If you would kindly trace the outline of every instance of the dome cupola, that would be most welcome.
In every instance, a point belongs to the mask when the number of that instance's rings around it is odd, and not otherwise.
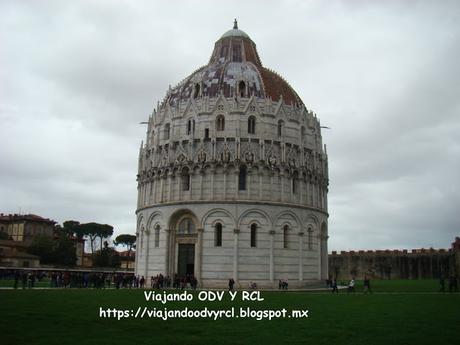
[[[245,32],[239,29],[235,18],[233,29],[226,32],[216,42],[208,64],[198,69],[168,93],[166,102],[173,105],[180,101],[185,100],[191,97],[196,98],[204,96],[215,97],[222,94],[226,97],[235,97],[248,98],[252,96],[259,98],[269,98],[274,101],[283,100],[286,104],[300,106],[304,103],[290,85],[278,74],[269,69],[265,68],[262,64],[255,44]]]

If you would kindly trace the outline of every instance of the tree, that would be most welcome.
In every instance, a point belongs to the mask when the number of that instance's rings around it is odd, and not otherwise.
[[[113,233],[113,227],[107,224],[101,224],[93,222],[86,223],[78,225],[78,231],[85,236],[89,238],[91,253],[94,254],[94,250],[95,244],[96,239],[100,239],[100,249],[102,252],[103,239],[110,237]]]
[[[103,249],[99,251],[94,255],[93,266],[100,267],[116,267],[116,268],[120,267],[121,261],[121,259],[118,253],[115,249],[108,246],[108,242],[104,240],[104,247]]]
[[[100,226],[98,232],[98,237],[100,240],[100,248],[102,251],[103,240],[112,236],[114,231],[113,230],[113,226],[106,224],[100,224]]]
[[[53,239],[46,235],[36,235],[33,240],[31,244],[27,249],[28,253],[39,256],[40,258],[40,262],[44,264],[53,264],[55,259],[54,252],[54,246]]]
[[[84,237],[83,229],[80,227],[80,223],[78,221],[68,220],[70,221],[65,221],[63,224],[62,230],[70,236],[74,236],[80,239]]]
[[[55,264],[67,266],[74,266],[77,260],[76,251],[76,245],[75,241],[70,238],[63,232],[57,235],[59,236],[55,242],[55,246],[53,252],[54,260],[53,260]]]
[[[63,231],[56,231],[56,238],[52,238],[46,235],[36,235],[27,251],[31,254],[39,256],[41,264],[49,264],[67,266],[74,266],[77,259],[75,245],[74,241],[68,237],[67,233]]]
[[[130,254],[132,250],[135,246],[136,238],[136,236],[131,234],[121,234],[116,237],[114,244],[117,245],[123,245],[127,247],[128,253],[128,258],[130,258]],[[128,260],[127,259],[126,268],[128,268],[129,264]]]

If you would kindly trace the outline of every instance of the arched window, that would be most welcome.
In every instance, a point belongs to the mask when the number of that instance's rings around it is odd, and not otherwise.
[[[187,123],[187,135],[189,135],[194,134],[195,130],[195,120],[191,119],[189,119]]]
[[[168,122],[165,126],[164,131],[164,138],[165,140],[169,140],[170,138],[170,125]]]
[[[288,248],[288,235],[289,229],[288,225],[285,225],[283,228],[283,248]]]
[[[297,193],[297,177],[295,174],[292,178],[292,193],[295,194]]]
[[[214,233],[215,238],[214,240],[216,248],[217,247],[221,247],[222,245],[222,225],[221,223],[217,223],[215,226],[215,235]]]
[[[216,130],[219,131],[224,131],[225,129],[225,117],[222,115],[218,115],[216,119]]]
[[[157,249],[159,247],[160,233],[160,226],[158,225],[157,224],[155,228],[154,239],[154,245]]]
[[[312,250],[312,246],[313,242],[312,244],[313,231],[311,227],[309,227],[307,231],[308,233],[308,249],[311,250]]]
[[[246,190],[246,179],[247,171],[245,166],[241,166],[239,172],[239,177],[238,182],[239,190]]]
[[[279,120],[278,123],[277,133],[279,138],[281,138],[283,134],[283,132],[284,122],[281,120]]]
[[[178,229],[179,234],[191,234],[195,233],[195,225],[191,218],[184,218],[180,223]]]
[[[255,134],[255,130],[256,120],[254,116],[250,116],[248,120],[248,134]]]
[[[190,173],[188,168],[184,168],[182,172],[182,190],[185,191],[189,191],[190,189]]]
[[[252,247],[256,247],[257,235],[257,225],[254,223],[253,223],[250,228],[250,246]]]
[[[239,96],[243,98],[244,96],[245,98],[246,90],[246,86],[244,81],[240,81],[238,85],[238,92]]]
[[[200,84],[198,83],[197,82],[194,86],[193,98],[197,98],[200,94]]]

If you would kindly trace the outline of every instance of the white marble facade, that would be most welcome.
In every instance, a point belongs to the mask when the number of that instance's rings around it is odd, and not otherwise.
[[[196,71],[177,86],[169,90],[163,102],[159,103],[149,118],[146,141],[140,147],[138,182],[136,274],[148,277],[161,273],[172,277],[176,274],[194,274],[201,287],[224,287],[232,277],[243,288],[252,280],[260,286],[277,286],[279,279],[287,280],[292,287],[327,278],[327,206],[328,174],[327,155],[322,145],[321,126],[315,114],[307,108],[285,80],[261,66],[254,43],[240,30],[235,27],[217,41],[210,63]]]

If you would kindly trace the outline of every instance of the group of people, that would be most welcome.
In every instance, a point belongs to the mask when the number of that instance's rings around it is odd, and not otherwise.
[[[457,292],[459,291],[458,284],[458,280],[456,275],[452,274],[451,274],[448,279],[448,286],[449,292]],[[445,292],[445,278],[446,277],[442,276],[440,278],[440,292]]]
[[[339,293],[338,285],[337,283],[337,279],[335,278],[330,278],[326,280],[326,284],[329,289],[330,289],[332,293]],[[370,282],[370,278],[367,276],[365,276],[363,282],[363,294],[372,293]],[[348,284],[347,288],[347,292],[350,293],[354,293],[357,291],[355,290],[356,282],[355,277],[352,277]],[[344,285],[343,282],[342,285]]]
[[[148,285],[147,279],[143,276],[134,276],[133,279],[133,284],[132,284],[134,288],[145,288],[149,287],[155,289],[171,288],[180,289],[197,289],[198,281],[194,275],[190,275],[180,276],[177,273],[172,279],[168,276],[163,276],[161,273],[150,277],[150,284]]]
[[[8,270],[8,272],[2,272],[1,277],[3,279],[11,279],[15,281],[13,286],[16,290],[20,285],[23,289],[30,288],[35,288],[37,282],[42,282],[47,279],[49,280],[49,287],[54,288],[100,288],[98,289],[114,287],[118,288],[123,287],[127,288],[133,286],[134,274],[129,274],[98,272],[64,271],[52,271],[30,270],[24,270],[17,269],[13,270]],[[47,287],[43,283],[40,287]]]

